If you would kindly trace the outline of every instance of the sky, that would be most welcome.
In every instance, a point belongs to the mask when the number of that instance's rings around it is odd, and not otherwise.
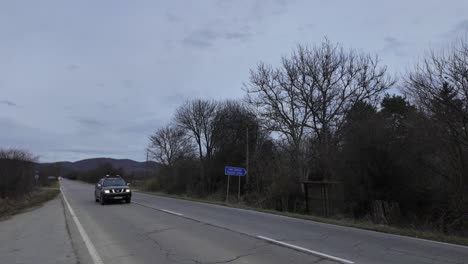
[[[468,0],[395,0],[391,1],[361,0],[199,0],[136,1],[130,0],[46,0],[14,1],[0,0],[0,148],[17,148],[26,149],[39,156],[41,162],[73,160],[96,157],[127,158],[141,161],[145,159],[145,148],[148,143],[148,136],[158,128],[169,123],[176,108],[187,100],[196,98],[217,99],[241,99],[246,95],[242,88],[249,78],[249,71],[260,62],[276,65],[299,44],[312,45],[321,43],[325,37],[346,47],[377,55],[392,75],[401,76],[429,49],[439,49],[468,32]]]

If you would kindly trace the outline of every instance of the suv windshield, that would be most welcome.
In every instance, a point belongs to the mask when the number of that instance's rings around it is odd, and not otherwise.
[[[105,181],[104,179],[103,186],[124,186],[126,185],[124,180],[122,179],[106,179]]]

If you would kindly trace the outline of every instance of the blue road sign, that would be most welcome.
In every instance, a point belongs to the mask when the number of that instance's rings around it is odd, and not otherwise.
[[[225,175],[234,176],[245,176],[247,172],[245,168],[236,167],[226,166],[225,169]]]

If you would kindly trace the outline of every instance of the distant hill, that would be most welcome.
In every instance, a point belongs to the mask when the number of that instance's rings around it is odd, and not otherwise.
[[[128,159],[97,158],[93,158],[89,159],[86,159],[74,162],[70,162],[66,161],[51,163],[39,163],[37,167],[39,170],[43,167],[53,165],[57,165],[61,167],[62,173],[86,171],[94,169],[101,165],[106,163],[110,164],[115,168],[121,168],[127,173],[136,173],[148,171],[157,169],[160,165],[156,162],[152,161],[144,162],[140,162]]]

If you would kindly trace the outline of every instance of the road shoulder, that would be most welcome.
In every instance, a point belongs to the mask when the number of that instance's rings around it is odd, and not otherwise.
[[[77,263],[77,259],[74,252],[67,229],[62,203],[60,197],[56,198],[46,203],[41,207],[21,213],[17,214],[6,220],[0,222],[0,263]]]

